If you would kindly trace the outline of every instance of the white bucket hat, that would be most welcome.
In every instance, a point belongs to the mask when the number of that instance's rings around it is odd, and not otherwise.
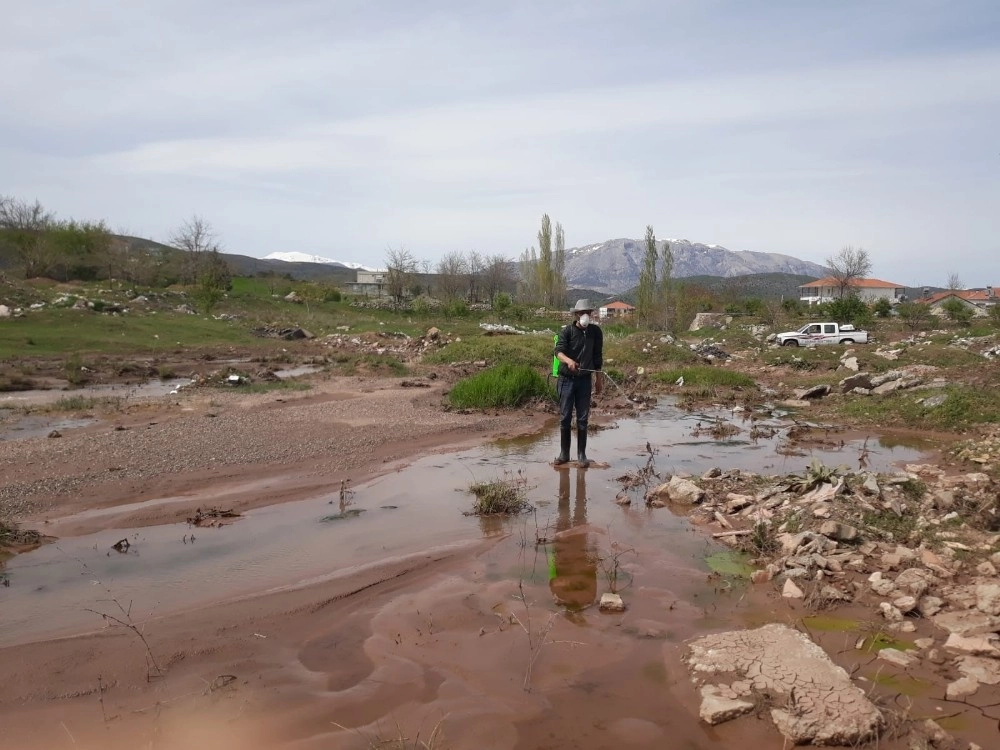
[[[579,299],[576,303],[572,310],[573,313],[582,312],[593,312],[594,308],[588,299]]]

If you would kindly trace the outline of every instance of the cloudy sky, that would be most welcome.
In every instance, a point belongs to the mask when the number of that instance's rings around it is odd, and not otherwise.
[[[39,199],[62,217],[105,219],[113,228],[160,239],[195,212],[210,220],[231,252],[260,256],[277,251],[301,251],[378,266],[391,246],[431,260],[452,249],[517,255],[534,241],[542,212],[562,222],[570,246],[641,235],[650,223],[661,237],[680,237],[739,250],[782,252],[819,263],[848,243],[870,250],[876,276],[903,284],[943,284],[952,271],[968,285],[1000,284],[1000,4],[995,0],[510,0],[37,0],[31,4],[2,0],[6,28],[0,56],[0,193]]]

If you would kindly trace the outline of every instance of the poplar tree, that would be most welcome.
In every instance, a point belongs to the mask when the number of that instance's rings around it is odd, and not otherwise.
[[[637,297],[637,323],[649,324],[652,320],[655,312],[657,292],[657,269],[658,255],[654,230],[652,225],[647,225],[645,241],[646,248],[642,269],[640,273]]]

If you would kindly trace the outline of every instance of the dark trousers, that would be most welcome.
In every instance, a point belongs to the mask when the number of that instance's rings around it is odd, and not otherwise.
[[[559,377],[556,386],[560,409],[560,428],[567,430],[571,429],[574,408],[576,412],[577,426],[579,430],[586,431],[588,426],[591,401],[592,385],[592,378],[589,374],[573,378]]]

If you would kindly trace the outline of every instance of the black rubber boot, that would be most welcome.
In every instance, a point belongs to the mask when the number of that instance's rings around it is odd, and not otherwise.
[[[561,429],[560,439],[561,437],[560,452],[554,463],[556,465],[561,465],[569,462],[569,455],[571,440],[571,429]]]
[[[582,468],[586,468],[589,466],[590,462],[586,455],[587,437],[587,431],[578,429],[577,433],[578,451],[578,465]]]

